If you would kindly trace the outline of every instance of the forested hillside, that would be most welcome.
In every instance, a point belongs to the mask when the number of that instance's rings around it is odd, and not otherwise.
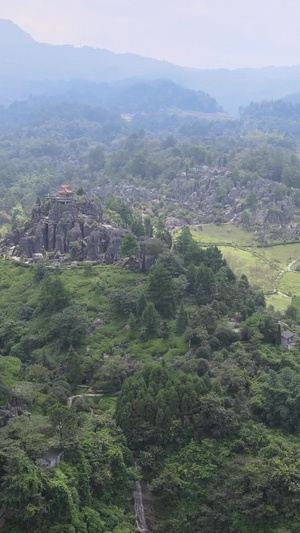
[[[297,406],[298,350],[286,352],[277,347],[279,314],[266,308],[263,293],[252,290],[246,277],[236,278],[215,246],[203,250],[185,229],[176,241],[173,251],[164,242],[162,233],[151,239],[148,245],[160,250],[157,263],[145,274],[114,266],[90,266],[54,269],[42,263],[30,267],[7,260],[1,262],[1,359],[1,495],[6,511],[6,531],[136,531],[129,504],[134,477],[133,458],[137,461],[144,479],[148,480],[155,502],[155,531],[223,531],[225,527],[233,531],[253,531],[253,522],[257,531],[280,531],[280,522],[289,532],[298,530],[297,493],[293,484],[296,466],[298,422]],[[54,468],[40,467],[39,460],[50,449],[64,450],[64,460]],[[124,257],[138,253],[127,241],[121,250]],[[291,327],[295,320],[294,308],[289,308],[284,319]],[[114,394],[120,391],[114,420]],[[66,398],[80,394],[69,403]]]
[[[294,96],[288,97],[278,100],[272,101],[252,102],[246,107],[241,109],[240,114],[241,118],[246,122],[248,128],[258,128],[264,131],[271,131],[275,133],[280,133],[288,136],[292,135],[298,138],[299,136],[299,125],[298,127],[300,112],[299,98],[297,101],[297,95]]]

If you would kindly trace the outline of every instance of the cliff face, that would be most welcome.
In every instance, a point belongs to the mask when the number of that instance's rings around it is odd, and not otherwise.
[[[101,205],[96,199],[73,199],[65,203],[56,197],[45,202],[40,206],[35,206],[32,212],[32,218],[29,228],[21,232],[15,232],[8,234],[2,244],[2,248],[6,248],[13,255],[31,259],[36,254],[52,254],[61,257],[65,256],[72,260],[89,260],[96,261],[102,259],[105,263],[110,263],[119,258],[119,248],[125,236],[125,230],[102,224],[102,210]]]

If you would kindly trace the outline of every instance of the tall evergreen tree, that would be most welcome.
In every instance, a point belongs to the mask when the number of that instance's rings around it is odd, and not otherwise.
[[[196,285],[197,295],[199,303],[204,304],[209,302],[213,293],[214,285],[214,275],[212,269],[202,264],[197,270],[196,279]]]
[[[145,235],[151,237],[153,236],[153,226],[150,218],[148,216],[144,221]]]
[[[147,304],[147,301],[144,292],[142,292],[139,296],[137,303],[137,317],[140,318],[141,318],[144,310]]]
[[[184,228],[181,233],[177,238],[176,242],[175,247],[177,251],[180,255],[185,255],[187,251],[189,246],[193,240],[191,233],[189,228]]]
[[[185,330],[187,326],[188,322],[187,312],[186,311],[183,302],[181,302],[178,315],[176,322],[176,332],[180,334],[182,334]]]
[[[142,323],[146,333],[148,336],[154,335],[157,333],[159,324],[159,316],[157,312],[153,303],[149,302],[143,312],[142,317]]]
[[[276,346],[280,346],[281,344],[281,325],[279,322],[278,325],[276,335]]]
[[[189,266],[187,271],[186,276],[188,283],[187,289],[190,293],[194,292],[195,288],[196,278],[196,268],[194,263],[192,261]]]
[[[172,277],[169,272],[162,264],[158,263],[158,264],[152,266],[150,270],[149,277],[149,288],[148,288],[150,296],[155,305],[156,308],[162,316],[170,318],[173,315],[175,302],[174,299],[174,287]]]

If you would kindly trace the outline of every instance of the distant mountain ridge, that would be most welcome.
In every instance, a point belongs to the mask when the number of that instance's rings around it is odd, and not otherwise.
[[[30,98],[27,102],[18,103],[17,108],[19,115],[22,106],[21,121],[45,106],[73,105],[86,106],[90,109],[95,108],[99,110],[112,112],[119,116],[128,115],[127,119],[131,120],[132,116],[141,113],[148,114],[152,113],[169,112],[175,113],[181,112],[210,114],[223,113],[223,108],[217,104],[216,100],[202,91],[196,91],[182,87],[169,80],[156,80],[154,81],[141,81],[128,86],[117,84],[83,82],[72,85],[63,85],[61,93],[41,95]],[[8,109],[0,111],[0,121],[9,118],[11,112],[17,104],[11,104]],[[20,123],[20,115],[16,119]]]
[[[275,99],[300,90],[300,65],[292,67],[272,67],[257,69],[237,69],[231,71],[227,69],[203,70],[181,67],[170,63],[133,54],[116,54],[106,50],[87,47],[78,48],[68,45],[59,46],[35,42],[30,35],[8,20],[0,20],[0,68],[2,81],[0,89],[0,103],[9,104],[15,99],[25,99],[32,94],[43,94],[49,91],[61,91],[59,82],[64,83],[79,80],[114,83],[130,78],[141,80],[168,79],[191,89],[201,90],[215,98],[228,111],[237,111],[240,106],[245,106],[252,100]]]

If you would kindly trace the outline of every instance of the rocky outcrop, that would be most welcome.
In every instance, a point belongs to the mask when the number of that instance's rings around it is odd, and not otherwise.
[[[193,172],[188,176],[183,175],[175,178],[169,186],[169,198],[165,201],[174,205],[174,218],[179,206],[199,216],[199,223],[204,222],[208,223],[215,222],[232,223],[236,225],[243,225],[258,235],[267,233],[272,240],[291,240],[300,238],[300,208],[294,203],[293,190],[286,189],[284,193],[274,194],[280,184],[271,180],[263,178],[257,178],[253,181],[245,182],[237,182],[229,171],[204,167]],[[173,227],[172,212],[168,220],[168,226]],[[183,226],[180,220],[178,225]]]
[[[87,336],[89,336],[93,334],[99,326],[104,326],[106,325],[104,321],[99,317],[100,318],[95,319],[93,323],[90,327],[87,332]]]
[[[178,227],[185,227],[189,226],[189,224],[186,220],[175,218],[177,217],[167,217],[166,220],[165,225],[166,229],[171,230]]]
[[[126,234],[123,229],[102,223],[102,210],[100,202],[96,199],[80,198],[65,202],[57,198],[47,199],[41,206],[35,206],[32,212],[32,219],[29,228],[25,231],[12,232],[6,236],[2,243],[2,250],[9,251],[11,255],[34,259],[42,256],[39,254],[55,257],[57,261],[63,261],[67,258],[73,261],[83,260],[100,261],[110,264],[120,257],[119,248]]]
[[[0,428],[4,427],[9,421],[11,418],[24,415],[25,416],[31,416],[30,412],[26,411],[25,411],[20,407],[16,406],[18,407],[11,407],[8,409],[1,409],[0,412]]]
[[[119,249],[126,234],[126,233],[123,229],[114,227],[109,225],[102,225],[102,226],[95,228],[83,242],[86,249],[85,258],[92,261],[96,261],[104,254],[105,263],[111,264],[120,257]]]
[[[107,200],[110,196],[115,195],[132,204],[137,200],[141,200],[147,202],[153,201],[157,199],[157,193],[145,187],[137,187],[133,185],[129,184],[115,184],[110,181],[106,181],[108,182],[102,184],[101,187],[97,187],[92,190],[93,194],[95,194],[103,201]]]
[[[12,416],[11,412],[8,410],[0,410],[0,428],[4,427],[8,422],[9,420]]]
[[[270,239],[275,240],[291,240],[300,238],[300,210],[294,201],[294,193],[293,189],[288,189],[282,194],[275,190],[283,184],[272,180],[260,177],[248,181],[238,180],[220,164],[216,169],[204,165],[190,170],[188,174],[184,172],[171,181],[161,184],[159,188],[151,189],[122,183],[115,184],[110,181],[104,182],[102,186],[92,190],[96,195],[104,200],[113,195],[121,197],[133,207],[140,207],[141,203],[147,202],[157,203],[161,201],[168,212],[166,223],[166,228],[184,227],[191,224],[212,223],[231,223],[237,225],[242,225],[253,232],[258,236],[262,233]],[[248,195],[254,192],[256,196],[256,202],[252,202]],[[179,218],[180,210],[187,215],[187,219]]]
[[[156,262],[156,260],[154,256],[152,255],[145,254],[141,254],[138,265],[139,265],[139,270],[144,273],[148,273],[152,265],[153,266]]]
[[[25,305],[23,305],[20,310],[20,319],[26,321],[30,320],[31,317],[33,312],[33,309]]]

